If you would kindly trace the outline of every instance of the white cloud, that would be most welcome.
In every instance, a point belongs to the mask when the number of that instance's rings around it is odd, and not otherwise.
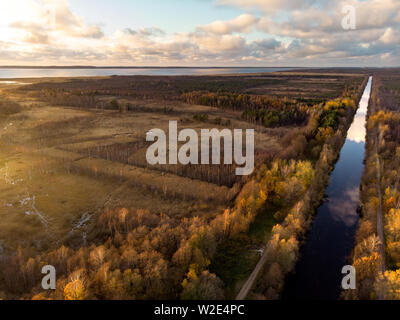
[[[386,44],[400,44],[400,30],[398,29],[394,29],[390,27],[391,28],[386,29],[386,30],[379,40],[383,43]]]
[[[32,43],[47,43],[60,37],[85,38],[103,38],[103,33],[99,26],[86,25],[82,18],[71,12],[68,1],[66,0],[42,0],[38,2],[31,0],[26,0],[22,2],[19,0],[14,0],[22,6],[27,6],[31,10],[22,14],[15,13],[13,21],[9,21],[9,28],[18,30],[21,38],[15,39]],[[8,20],[13,19],[9,17]]]
[[[206,25],[198,27],[198,30],[210,33],[217,34],[222,34],[220,35],[235,33],[235,32],[240,33],[247,33],[251,32],[256,23],[260,20],[253,15],[249,14],[242,14],[234,19],[227,21],[216,21]]]

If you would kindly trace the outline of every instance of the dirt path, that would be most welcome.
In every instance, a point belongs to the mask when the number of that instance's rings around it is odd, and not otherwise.
[[[242,287],[236,298],[236,300],[245,300],[247,296],[252,288],[255,282],[267,259],[267,250],[265,250],[261,258],[257,264],[253,271]]]
[[[377,174],[377,178],[376,185],[378,198],[379,200],[377,216],[377,233],[380,241],[379,250],[379,254],[381,257],[381,263],[379,268],[379,272],[384,273],[386,269],[385,262],[385,254],[384,245],[385,241],[384,236],[383,219],[382,210],[382,199],[380,181],[381,183],[381,165],[379,156],[378,151],[378,138],[376,138],[375,149],[375,153],[377,161],[376,160]]]

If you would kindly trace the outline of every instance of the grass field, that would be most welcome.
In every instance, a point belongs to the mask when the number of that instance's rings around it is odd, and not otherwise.
[[[237,128],[249,128],[254,126],[243,121],[233,112],[226,112],[210,107],[189,105],[181,103],[174,104],[180,112],[165,114],[163,101],[142,101],[140,111],[121,112],[117,110],[108,110],[88,108],[84,104],[80,107],[54,105],[37,97],[35,89],[27,93],[16,86],[3,85],[1,99],[3,104],[1,121],[0,168],[1,215],[0,242],[4,248],[15,248],[19,245],[34,246],[44,249],[57,243],[71,240],[80,241],[85,233],[90,220],[76,228],[83,216],[92,216],[105,208],[126,207],[144,208],[154,213],[163,213],[176,218],[215,215],[231,201],[239,189],[233,168],[214,168],[224,174],[229,173],[228,183],[215,181],[213,172],[199,175],[201,179],[190,179],[197,176],[189,170],[181,170],[175,166],[149,167],[144,156],[148,145],[145,141],[146,133],[153,128],[161,128],[167,131],[168,119],[179,119],[179,129],[190,127],[195,129],[216,127],[222,129],[224,125],[215,125],[212,119],[217,118],[231,121],[231,126]],[[256,132],[256,143],[259,152],[277,153],[280,148],[278,141],[282,134],[281,130],[262,128]],[[119,104],[127,103],[138,104],[137,100],[117,97],[101,97],[102,101],[117,99]],[[210,116],[208,123],[193,120],[193,115],[207,112]],[[38,81],[37,86],[43,86],[42,81],[30,79],[30,83]],[[59,82],[51,80],[50,86]]]

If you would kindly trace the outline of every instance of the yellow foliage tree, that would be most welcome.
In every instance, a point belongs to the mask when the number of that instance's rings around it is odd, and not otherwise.
[[[76,279],[76,280],[70,282],[65,286],[64,291],[64,296],[65,300],[83,300],[87,297],[87,293],[84,282],[80,279]]]
[[[381,294],[380,295],[380,296],[387,300],[400,300],[400,269],[399,269],[395,271],[387,271],[383,274],[385,275],[380,275],[375,287],[376,291]]]

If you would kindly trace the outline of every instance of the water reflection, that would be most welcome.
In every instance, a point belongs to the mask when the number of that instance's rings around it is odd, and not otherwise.
[[[352,227],[357,223],[358,219],[358,215],[355,209],[359,203],[359,194],[360,194],[358,185],[353,187],[343,190],[343,196],[339,197],[330,198],[327,207],[331,214],[333,219],[339,222],[343,222],[347,227]]]
[[[348,132],[347,139],[358,143],[365,142],[366,132],[366,116],[370,95],[372,80],[372,78],[370,78],[365,90],[364,94],[360,102],[359,108],[356,115],[354,120]]]
[[[359,115],[357,116],[356,116],[354,121],[348,132],[348,134],[347,139],[353,141],[357,143],[363,143],[365,142],[366,130],[365,123],[366,125],[365,116],[366,115]]]

